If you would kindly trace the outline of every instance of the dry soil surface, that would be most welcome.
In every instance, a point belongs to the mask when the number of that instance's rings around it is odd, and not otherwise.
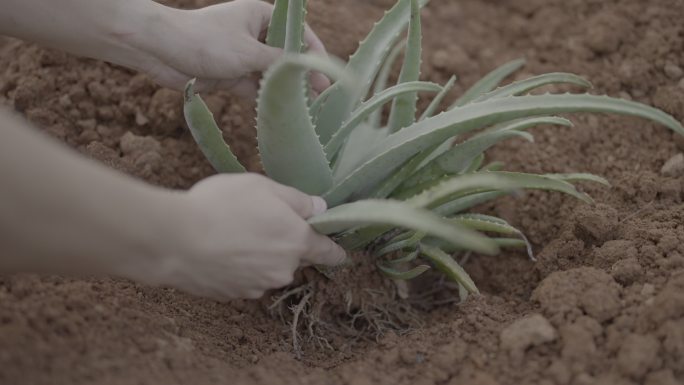
[[[272,299],[221,304],[184,295],[173,290],[144,287],[123,280],[22,276],[0,277],[0,384],[150,384],[173,383],[204,384],[545,384],[621,384],[676,385],[684,381],[684,142],[665,129],[641,120],[611,116],[581,115],[573,117],[576,128],[535,128],[536,144],[513,140],[494,149],[489,158],[507,162],[507,169],[534,172],[591,172],[607,177],[614,187],[580,186],[597,200],[592,206],[555,193],[535,193],[501,200],[479,209],[502,216],[525,231],[535,246],[539,262],[531,262],[524,254],[510,253],[497,257],[474,257],[465,265],[484,293],[460,305],[413,306],[420,325],[405,333],[385,332],[378,340],[331,338],[330,347],[307,343],[301,357],[294,355],[288,325],[266,309]],[[424,12],[425,40],[424,78],[444,83],[454,72],[460,76],[458,92],[506,60],[525,56],[529,64],[516,78],[557,70],[582,74],[594,82],[594,92],[650,103],[684,121],[684,2],[680,0],[433,0]],[[93,158],[157,185],[182,189],[213,173],[183,126],[180,93],[159,88],[144,76],[115,66],[63,54],[16,41],[0,41],[0,103],[11,106],[53,136]],[[346,58],[393,0],[311,0],[309,20],[333,53]],[[225,92],[207,98],[229,140],[252,170],[258,170],[258,158],[254,150],[253,103],[238,100]],[[334,283],[340,290],[384,287],[375,278]],[[358,263],[352,276],[379,277],[370,264]],[[172,4],[187,7],[206,5],[207,1],[179,1]]]

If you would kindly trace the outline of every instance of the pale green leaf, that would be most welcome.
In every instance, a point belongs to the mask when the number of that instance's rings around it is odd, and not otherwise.
[[[422,53],[421,16],[421,8],[418,0],[411,0],[411,18],[410,18],[406,52],[398,83],[402,83],[418,81],[420,77],[421,57]],[[415,92],[402,95],[394,99],[390,114],[388,125],[391,132],[395,132],[414,123],[416,118],[418,94]]]
[[[406,46],[406,40],[401,40],[395,45],[385,59],[374,83],[373,94],[378,94],[386,89],[393,68]],[[382,120],[382,109],[377,109],[368,117],[368,124],[373,127],[380,127]]]
[[[184,94],[184,115],[193,137],[198,144],[202,152],[217,172],[224,173],[239,173],[247,171],[240,163],[224,140],[222,133],[214,120],[213,115],[199,95],[195,94],[194,89],[195,80],[191,80],[186,86]]]
[[[304,48],[304,34],[306,10],[306,0],[288,0],[289,6],[288,5],[287,17],[286,36],[284,46],[284,51],[288,53],[301,53]]]
[[[498,249],[491,244],[487,238],[476,232],[463,227],[446,219],[440,217],[426,210],[414,207],[402,202],[387,200],[365,200],[334,207],[327,212],[312,218],[308,222],[319,232],[327,235],[341,233],[352,228],[377,225],[382,226],[391,226],[421,232],[467,249],[487,254],[496,254]]]
[[[449,255],[440,249],[438,248],[426,245],[421,245],[420,250],[422,255],[431,262],[451,280],[460,284],[469,292],[479,294],[479,291],[474,282],[465,270]]]
[[[383,105],[394,99],[403,95],[419,92],[438,92],[443,88],[435,83],[414,81],[403,83],[387,89],[375,95],[367,101],[363,103],[356,109],[325,146],[325,151],[329,159],[333,157],[339,150],[352,131],[373,112],[380,109]]]
[[[289,0],[275,0],[274,8],[267,33],[266,43],[270,46],[278,48],[284,48],[285,44],[288,12],[288,6]]]
[[[567,182],[571,183],[578,182],[593,182],[601,184],[607,186],[611,186],[609,181],[604,178],[592,174],[582,173],[572,173],[568,174],[545,174],[544,176],[551,178],[558,179]]]
[[[444,141],[453,136],[480,128],[525,117],[574,112],[597,112],[614,113],[642,117],[662,124],[679,133],[684,134],[684,127],[671,116],[659,110],[639,103],[602,96],[565,94],[567,95],[531,95],[494,99],[457,108],[415,124],[409,128],[390,135],[372,150],[374,156],[367,160],[345,178],[335,184],[331,190],[324,195],[331,205],[339,204],[347,199],[355,192],[365,186],[374,185],[389,175],[401,165],[416,154]]]
[[[453,88],[457,79],[457,76],[452,76],[449,80],[443,87],[442,91],[438,94],[434,98],[418,120],[420,121],[432,117],[438,109],[446,96]]]
[[[319,195],[326,191],[332,185],[332,173],[327,159],[313,127],[308,111],[305,80],[306,71],[313,69],[334,76],[340,75],[342,70],[330,60],[315,55],[286,55],[283,59],[269,69],[264,76],[257,102],[258,106],[257,129],[259,151],[265,171],[273,180],[296,188],[308,194]]]
[[[509,85],[501,87],[478,98],[473,102],[477,102],[496,98],[512,96],[518,96],[529,92],[540,87],[551,84],[572,84],[586,88],[591,88],[592,84],[582,77],[569,73],[549,73],[524,80],[512,83]]]
[[[496,69],[488,74],[476,83],[461,96],[450,108],[460,107],[472,102],[481,96],[493,90],[506,78],[521,68],[525,64],[525,60],[519,59],[507,63]]]
[[[387,266],[382,263],[378,263],[377,266],[380,271],[385,275],[390,278],[394,280],[399,280],[406,281],[414,279],[419,276],[430,270],[430,266],[426,265],[420,265],[411,269],[407,271],[400,271],[394,268]]]
[[[360,45],[358,49],[350,58],[346,68],[348,74],[358,80],[357,86],[351,89],[347,89],[336,84],[330,87],[327,91],[320,95],[315,104],[318,108],[313,112],[317,114],[317,130],[323,143],[327,143],[336,131],[368,93],[372,83],[376,76],[388,51],[408,24],[411,10],[411,0],[398,0],[397,4],[385,14],[382,20],[378,22]]]

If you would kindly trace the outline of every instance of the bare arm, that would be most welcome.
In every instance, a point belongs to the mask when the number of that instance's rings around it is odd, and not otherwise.
[[[168,87],[181,89],[190,78],[198,78],[199,89],[231,89],[246,96],[254,96],[257,84],[251,74],[265,70],[282,54],[281,50],[262,44],[258,39],[267,29],[272,11],[271,4],[255,0],[239,0],[191,11],[174,9],[149,0],[3,0],[0,10],[0,33],[70,52],[75,54],[108,61],[148,73],[159,83]],[[307,27],[305,39],[311,50],[324,54],[326,49],[313,32]],[[320,74],[312,78],[314,90],[321,91],[329,85],[329,81]]]
[[[137,280],[143,283],[172,286],[196,294],[221,299],[240,297],[257,298],[267,289],[283,286],[291,282],[295,270],[302,264],[337,264],[345,258],[344,251],[327,238],[313,232],[304,219],[326,209],[323,201],[255,175],[217,176],[201,183],[189,192],[174,192],[151,186],[87,160],[38,133],[20,118],[0,109],[0,273],[31,272],[116,275]]]

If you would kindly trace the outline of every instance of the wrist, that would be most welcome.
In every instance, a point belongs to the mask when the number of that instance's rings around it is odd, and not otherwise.
[[[188,220],[191,212],[187,197],[187,193],[146,186],[146,190],[140,200],[141,205],[138,212],[131,218],[132,223],[128,230],[121,234],[126,238],[120,242],[127,247],[120,255],[122,258],[109,258],[114,263],[109,269],[113,274],[149,285],[169,285],[168,278],[177,268],[179,260],[187,249],[188,235]]]
[[[111,17],[102,29],[111,46],[115,47],[116,57],[100,58],[106,60],[138,70],[149,71],[150,63],[156,61],[156,55],[161,50],[169,50],[168,43],[175,41],[179,33],[179,16],[183,11],[166,6],[150,0],[135,0],[133,5],[129,2],[121,1],[115,17]]]

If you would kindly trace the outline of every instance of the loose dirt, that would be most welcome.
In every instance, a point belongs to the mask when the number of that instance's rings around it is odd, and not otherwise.
[[[674,385],[684,383],[684,160],[684,141],[663,128],[640,120],[612,116],[574,115],[575,128],[535,128],[536,144],[513,140],[494,149],[489,158],[507,162],[507,169],[534,172],[591,172],[609,178],[613,187],[580,186],[597,200],[589,206],[559,194],[535,193],[503,199],[478,210],[499,215],[523,229],[535,246],[538,262],[513,252],[496,257],[473,257],[466,266],[484,293],[460,305],[420,306],[395,310],[406,316],[400,334],[385,328],[377,340],[330,333],[326,342],[307,340],[300,358],[293,350],[289,325],[268,309],[273,299],[220,304],[188,296],[170,289],[151,288],[120,280],[22,276],[0,277],[0,384],[145,384],[168,383],[217,384],[502,384],[621,384]],[[516,78],[552,71],[567,71],[584,75],[595,83],[593,91],[653,104],[684,122],[684,7],[682,0],[458,0],[433,0],[424,13],[425,39],[424,78],[444,83],[453,72],[459,74],[460,91],[509,58],[526,57],[529,64]],[[89,156],[146,181],[171,188],[186,188],[212,173],[183,126],[180,93],[158,88],[146,77],[118,67],[47,50],[12,40],[0,40],[0,103],[11,106],[49,133]],[[332,53],[345,58],[393,0],[311,0],[309,19]],[[251,170],[258,170],[253,127],[253,104],[218,92],[207,98],[227,137]],[[342,304],[349,289],[370,293],[388,286],[367,263],[357,263],[343,281],[331,282],[319,278],[318,299]],[[206,5],[208,1],[177,1],[175,5],[187,7]]]

